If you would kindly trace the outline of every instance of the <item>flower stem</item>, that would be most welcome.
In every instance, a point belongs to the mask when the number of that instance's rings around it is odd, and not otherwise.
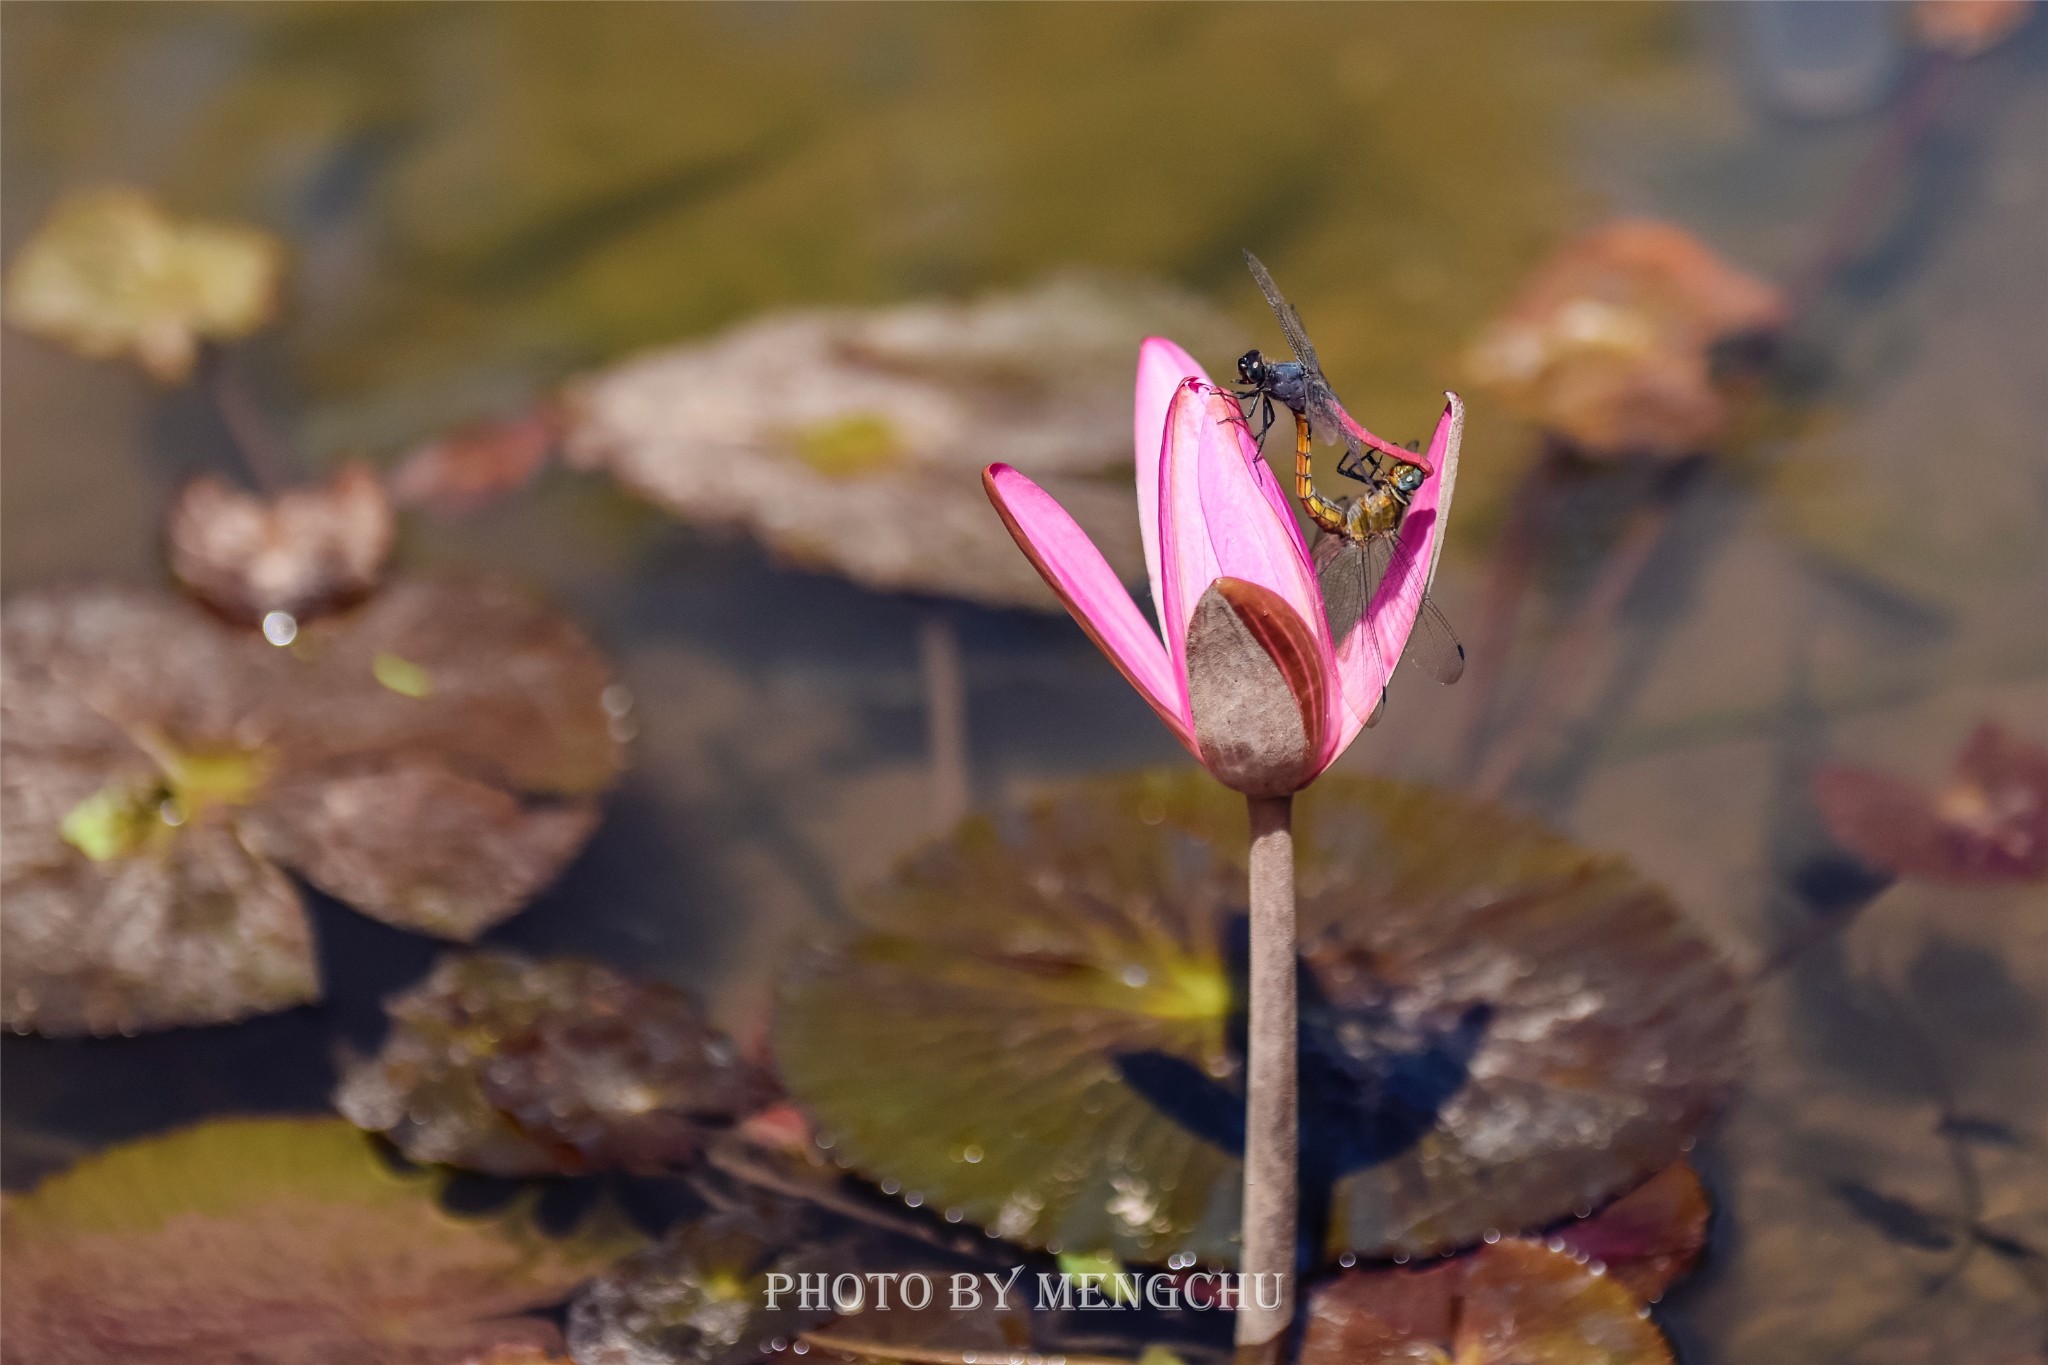
[[[1242,1254],[1239,1262],[1246,1284],[1236,1322],[1237,1358],[1241,1365],[1280,1359],[1293,1315],[1298,1203],[1298,1094],[1295,899],[1291,796],[1248,799],[1251,834],[1249,866],[1250,942]],[[1259,1302],[1274,1303],[1274,1283],[1279,1286],[1277,1307],[1267,1308]]]

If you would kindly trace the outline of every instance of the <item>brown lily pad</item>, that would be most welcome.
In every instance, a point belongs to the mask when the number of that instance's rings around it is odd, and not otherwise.
[[[348,464],[324,485],[291,490],[270,499],[242,491],[208,475],[186,485],[172,508],[166,528],[171,571],[195,596],[233,621],[264,625],[271,638],[296,629],[296,620],[359,600],[375,587],[395,539],[392,506],[375,474],[364,464]],[[273,612],[292,620],[272,620]]]
[[[858,1273],[841,1248],[819,1241],[812,1227],[785,1206],[737,1207],[673,1228],[661,1243],[628,1258],[587,1286],[570,1307],[567,1338],[578,1365],[741,1365],[788,1346],[797,1334],[830,1316],[825,1312],[804,1310],[794,1294],[781,1298],[775,1311],[766,1308],[770,1274]]]
[[[1568,1253],[1510,1238],[1461,1258],[1416,1270],[1392,1269],[1348,1272],[1318,1288],[1311,1296],[1298,1365],[1613,1365],[1672,1365],[1672,1350],[1639,1301],[1624,1285]]]
[[[1588,1258],[1646,1302],[1655,1302],[1694,1265],[1705,1245],[1712,1211],[1705,1189],[1690,1162],[1681,1160],[1591,1216],[1553,1230],[1548,1243],[1552,1249],[1565,1248]]]
[[[573,960],[536,961],[510,952],[483,952],[446,957],[425,981],[386,1003],[394,1025],[377,1057],[346,1062],[335,1106],[359,1126],[387,1134],[408,1157],[510,1177],[616,1169],[655,1173],[695,1158],[705,1138],[775,1099],[773,1083],[740,1057],[734,1041],[710,1026],[686,994],[665,984],[634,979],[597,964]]]
[[[1713,349],[1726,340],[1774,333],[1785,321],[1785,304],[1775,287],[1727,263],[1682,227],[1651,220],[1620,220],[1573,239],[1534,272],[1505,312],[1485,329],[1468,353],[1467,368],[1475,383],[1490,390],[1513,410],[1595,458],[1641,453],[1675,455],[1707,448],[1729,423],[1729,395],[1713,373]]]
[[[1054,492],[1128,580],[1144,573],[1130,469],[1130,377],[1138,343],[1150,332],[1170,331],[1193,347],[1231,332],[1199,303],[1156,288],[1116,287],[1069,277],[1021,294],[992,296],[969,304],[921,303],[872,312],[803,312],[754,321],[711,341],[634,360],[571,388],[566,453],[574,466],[603,469],[684,520],[743,526],[783,555],[883,590],[943,594],[995,604],[1055,609],[1058,604],[987,507],[979,473],[991,461],[1009,461]]]
[[[231,1119],[127,1144],[94,1157],[8,1202],[2,1215],[8,1252],[0,1272],[9,1316],[0,1358],[10,1365],[125,1365],[129,1362],[234,1361],[258,1365],[451,1365],[475,1359],[512,1361],[562,1345],[553,1325],[526,1313],[561,1300],[598,1269],[634,1249],[639,1239],[617,1228],[593,1226],[563,1240],[542,1236],[523,1209],[485,1219],[452,1218],[437,1205],[438,1177],[394,1173],[368,1138],[337,1119]]]
[[[60,342],[90,359],[131,354],[152,377],[164,383],[179,383],[190,373],[202,341],[230,341],[259,329],[275,315],[283,258],[282,247],[271,235],[249,226],[175,218],[138,189],[112,188],[79,192],[59,202],[42,228],[17,254],[6,279],[6,319],[24,330]]]
[[[313,622],[284,650],[178,599],[106,588],[37,593],[9,599],[4,612],[4,775],[0,775],[0,1002],[8,1026],[50,1033],[101,1033],[234,1020],[317,997],[312,945],[300,898],[283,867],[388,923],[466,939],[515,911],[564,867],[598,820],[597,796],[619,763],[601,696],[609,682],[603,662],[571,625],[490,586],[402,582],[359,610]]]
[[[1245,812],[1240,799],[1191,773],[1080,782],[1000,820],[972,819],[864,900],[865,929],[801,959],[779,1005],[776,1055],[791,1092],[816,1115],[820,1143],[892,1192],[1032,1245],[1154,1263],[1176,1254],[1229,1262],[1239,1221]],[[1325,1203],[1330,1252],[1429,1254],[1590,1210],[1670,1163],[1725,1097],[1740,1067],[1743,1002],[1727,966],[1661,893],[1616,859],[1593,854],[1501,810],[1408,784],[1325,777],[1297,803],[1305,1198]]]
[[[2048,750],[1988,723],[1979,727],[1959,754],[1947,783],[1932,790],[1883,772],[1843,765],[1827,765],[1815,776],[1814,793],[1833,838],[1865,861],[1899,876],[1946,884],[1969,885],[2037,881],[2048,876]]]

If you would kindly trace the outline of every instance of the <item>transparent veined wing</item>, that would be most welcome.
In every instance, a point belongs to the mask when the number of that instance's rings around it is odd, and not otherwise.
[[[1465,651],[1455,632],[1436,604],[1425,591],[1417,617],[1402,657],[1413,662],[1437,682],[1448,685],[1459,680],[1465,668]],[[1403,552],[1394,536],[1380,536],[1366,542],[1361,558],[1364,574],[1364,597],[1368,605],[1376,593],[1395,554]]]
[[[1371,598],[1367,547],[1346,537],[1321,532],[1311,553],[1334,646],[1341,649],[1362,621]],[[1363,645],[1376,661],[1372,671],[1384,678],[1390,676],[1390,670],[1378,666],[1378,638],[1368,631]],[[1385,707],[1386,689],[1383,685],[1364,724],[1369,727],[1377,723]]]
[[[1249,268],[1271,307],[1296,358],[1304,367],[1319,379],[1321,372],[1319,361],[1296,311],[1281,294],[1267,269],[1254,254],[1246,249],[1245,256]]]

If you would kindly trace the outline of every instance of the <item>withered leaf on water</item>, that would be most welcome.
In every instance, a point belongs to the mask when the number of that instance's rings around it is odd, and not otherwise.
[[[112,1365],[229,1360],[257,1365],[451,1365],[473,1359],[504,1362],[546,1358],[563,1343],[550,1322],[523,1314],[563,1300],[580,1282],[638,1245],[637,1236],[598,1222],[562,1240],[542,1236],[523,1208],[483,1220],[452,1217],[438,1206],[439,1177],[394,1173],[360,1131],[335,1119],[231,1119],[129,1143],[87,1160],[7,1203],[1,1217],[8,1252],[0,1271],[8,1324],[0,1358],[11,1365]]]
[[[1521,416],[1568,440],[1578,452],[1598,458],[1638,453],[1673,455],[1705,449],[1729,422],[1729,396],[1715,376],[1713,351],[1719,342],[1774,333],[1785,321],[1785,305],[1775,287],[1728,264],[1686,230],[1655,220],[1619,220],[1568,242],[1533,273],[1506,312],[1484,330],[1468,352],[1467,368],[1476,383],[1494,392]]]
[[[741,1365],[764,1356],[778,1338],[786,1345],[795,1334],[829,1316],[785,1297],[772,1312],[766,1298],[769,1274],[859,1273],[845,1243],[825,1242],[801,1215],[787,1206],[760,1204],[729,1209],[674,1227],[659,1244],[630,1257],[590,1283],[570,1306],[568,1340],[577,1365]]]
[[[1865,861],[1900,876],[1953,885],[2035,881],[2048,876],[2048,749],[1987,723],[1979,727],[1959,754],[1946,784],[1932,790],[1883,772],[1843,765],[1827,765],[1815,776],[1814,793],[1833,838]]]
[[[496,951],[449,956],[423,982],[386,1003],[394,1025],[377,1057],[346,1061],[335,1104],[357,1125],[385,1133],[410,1157],[509,1177],[616,1169],[655,1173],[693,1159],[706,1137],[773,1101],[775,1088],[680,990],[579,960],[538,960]]]
[[[256,331],[274,316],[283,261],[282,246],[269,234],[248,226],[175,218],[139,189],[111,188],[79,192],[59,202],[42,228],[16,255],[6,280],[6,316],[14,325],[96,359],[130,354],[161,383],[176,383],[188,376],[203,341],[229,341]]]
[[[609,681],[603,661],[572,626],[496,587],[412,581],[396,584],[362,609],[312,622],[283,650],[178,599],[109,588],[16,595],[5,604],[0,788],[0,1008],[9,1027],[52,1033],[102,1033],[226,1021],[316,998],[318,981],[304,906],[281,865],[388,923],[468,939],[518,908],[566,865],[597,822],[597,797],[619,763],[601,697]]]
[[[1670,1346],[1627,1287],[1568,1253],[1518,1239],[1507,1239],[1456,1259],[1418,1269],[1363,1270],[1344,1273],[1311,1292],[1298,1365],[1644,1365],[1672,1365]]]
[[[561,435],[561,412],[550,401],[519,417],[480,421],[449,432],[415,449],[393,470],[389,480],[391,497],[402,506],[423,508],[443,517],[455,517],[480,509],[502,495],[526,485],[541,471]]]
[[[375,474],[365,465],[351,463],[324,485],[290,490],[271,499],[236,489],[209,475],[186,485],[171,509],[166,527],[171,572],[195,596],[232,620],[254,625],[275,611],[297,619],[358,600],[374,589],[394,543],[395,523],[390,502]]]
[[[1072,278],[967,304],[919,303],[871,312],[802,312],[760,319],[711,341],[637,359],[572,386],[567,401],[566,455],[574,466],[602,468],[684,520],[742,526],[792,560],[834,571],[871,587],[1049,609],[1058,604],[987,508],[979,473],[991,460],[1012,463],[1054,492],[1127,578],[1143,573],[1130,471],[1129,377],[1137,344],[1148,333],[1169,331],[1197,349],[1232,334],[1202,304],[1157,287],[1118,286]]]
[[[800,959],[779,1002],[776,1052],[786,1083],[819,1120],[819,1140],[886,1188],[1033,1245],[1154,1263],[1178,1252],[1227,1263],[1235,1254],[1240,1176],[1244,831],[1242,802],[1194,775],[1142,775],[1073,784],[1009,816],[970,821],[866,897],[863,929]],[[1329,1251],[1424,1254],[1545,1225],[1596,1205],[1668,1165],[1727,1095],[1741,1062],[1743,1002],[1727,967],[1662,893],[1615,859],[1592,854],[1500,810],[1407,784],[1326,777],[1298,802],[1304,1183],[1327,1197]]]

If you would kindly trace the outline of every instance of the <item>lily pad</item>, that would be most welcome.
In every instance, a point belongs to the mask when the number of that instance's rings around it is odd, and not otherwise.
[[[1035,1246],[1156,1262],[1177,1254],[1230,1261],[1239,1222],[1245,817],[1242,802],[1196,775],[1160,774],[1081,782],[1003,819],[976,819],[908,864],[864,901],[866,928],[803,957],[784,989],[776,1049],[786,1083],[819,1120],[821,1143],[890,1190]],[[1664,895],[1617,859],[1595,855],[1495,808],[1403,783],[1326,777],[1297,803],[1304,1181],[1328,1249],[1372,1255],[1433,1252],[1544,1225],[1595,1206],[1667,1165],[1725,1098],[1740,1065],[1743,1003],[1728,968]]]
[[[375,587],[395,539],[395,523],[390,502],[375,474],[364,464],[348,464],[325,485],[291,490],[270,499],[238,490],[211,476],[187,484],[172,508],[166,528],[171,571],[186,588],[223,615],[246,624],[264,624],[271,636],[296,628],[297,619],[362,599]]]
[[[1511,1238],[1458,1259],[1417,1270],[1389,1269],[1346,1273],[1313,1292],[1309,1305],[1298,1365],[1626,1365],[1670,1365],[1674,1358],[1665,1338],[1628,1288],[1569,1254]]]
[[[201,342],[234,340],[258,329],[275,315],[283,249],[268,233],[243,225],[176,218],[138,189],[113,188],[80,192],[58,203],[45,225],[18,253],[7,277],[6,319],[23,330],[61,342],[88,358],[109,358],[129,353],[158,381],[176,384],[190,373]]]
[[[986,507],[979,472],[992,460],[1013,463],[1054,492],[1128,579],[1144,573],[1130,470],[1129,377],[1137,345],[1148,333],[1170,330],[1191,344],[1232,334],[1203,304],[1163,289],[1062,278],[1025,293],[992,296],[969,304],[922,303],[871,312],[810,311],[765,318],[706,342],[633,360],[571,387],[566,450],[572,465],[602,468],[684,520],[744,526],[787,557],[883,590],[924,592],[1048,610],[1059,605]]]
[[[788,1345],[797,1333],[829,1317],[829,1312],[805,1311],[795,1295],[782,1298],[774,1312],[766,1308],[770,1274],[859,1273],[796,1214],[785,1206],[739,1207],[673,1228],[660,1244],[628,1258],[589,1285],[571,1305],[567,1334],[577,1365],[740,1365]]]
[[[7,1303],[7,1361],[105,1363],[233,1360],[258,1365],[448,1365],[472,1359],[519,1361],[518,1347],[538,1353],[562,1344],[550,1322],[523,1314],[559,1301],[600,1268],[633,1250],[639,1239],[615,1227],[590,1226],[564,1240],[542,1236],[523,1208],[483,1220],[451,1217],[437,1205],[438,1176],[394,1173],[365,1136],[339,1119],[230,1119],[118,1146],[9,1201],[0,1217],[8,1251],[0,1275]]]
[[[1553,1230],[1548,1243],[1553,1249],[1566,1248],[1604,1266],[1605,1271],[1643,1300],[1654,1303],[1691,1268],[1705,1246],[1712,1209],[1704,1187],[1690,1163],[1681,1160],[1590,1217]]]
[[[1815,776],[1814,793],[1830,831],[1838,842],[1870,864],[1903,877],[1959,885],[2038,881],[2048,876],[2048,749],[2013,735],[1990,723],[1978,728],[1958,756],[1947,783],[1932,791],[1891,774],[1839,764],[1825,767]]]
[[[654,1173],[693,1159],[708,1133],[726,1128],[776,1098],[772,1082],[741,1058],[733,1041],[709,1025],[685,993],[666,984],[633,979],[592,962],[535,959],[497,951],[449,956],[420,984],[386,1003],[394,1025],[377,1057],[346,1062],[335,1106],[359,1126],[387,1134],[407,1156],[507,1177],[615,1169]]]
[[[571,625],[493,587],[405,581],[356,611],[310,623],[284,650],[178,599],[108,588],[19,595],[5,606],[0,787],[0,1008],[9,1027],[52,1033],[100,1033],[228,1021],[318,997],[313,948],[300,897],[282,867],[389,923],[464,940],[513,912],[558,873],[596,825],[597,795],[619,764],[602,699],[609,678],[602,660]],[[426,696],[393,689],[375,665],[388,655],[428,680]]]
[[[1775,287],[1729,264],[1691,234],[1670,223],[1622,219],[1571,241],[1534,272],[1504,314],[1484,330],[1468,352],[1467,368],[1474,382],[1494,392],[1519,415],[1568,440],[1578,451],[1596,458],[1641,453],[1676,455],[1706,448],[1729,423],[1728,393],[1714,372],[1714,349],[1731,340],[1770,336],[1784,323],[1786,306]]]

